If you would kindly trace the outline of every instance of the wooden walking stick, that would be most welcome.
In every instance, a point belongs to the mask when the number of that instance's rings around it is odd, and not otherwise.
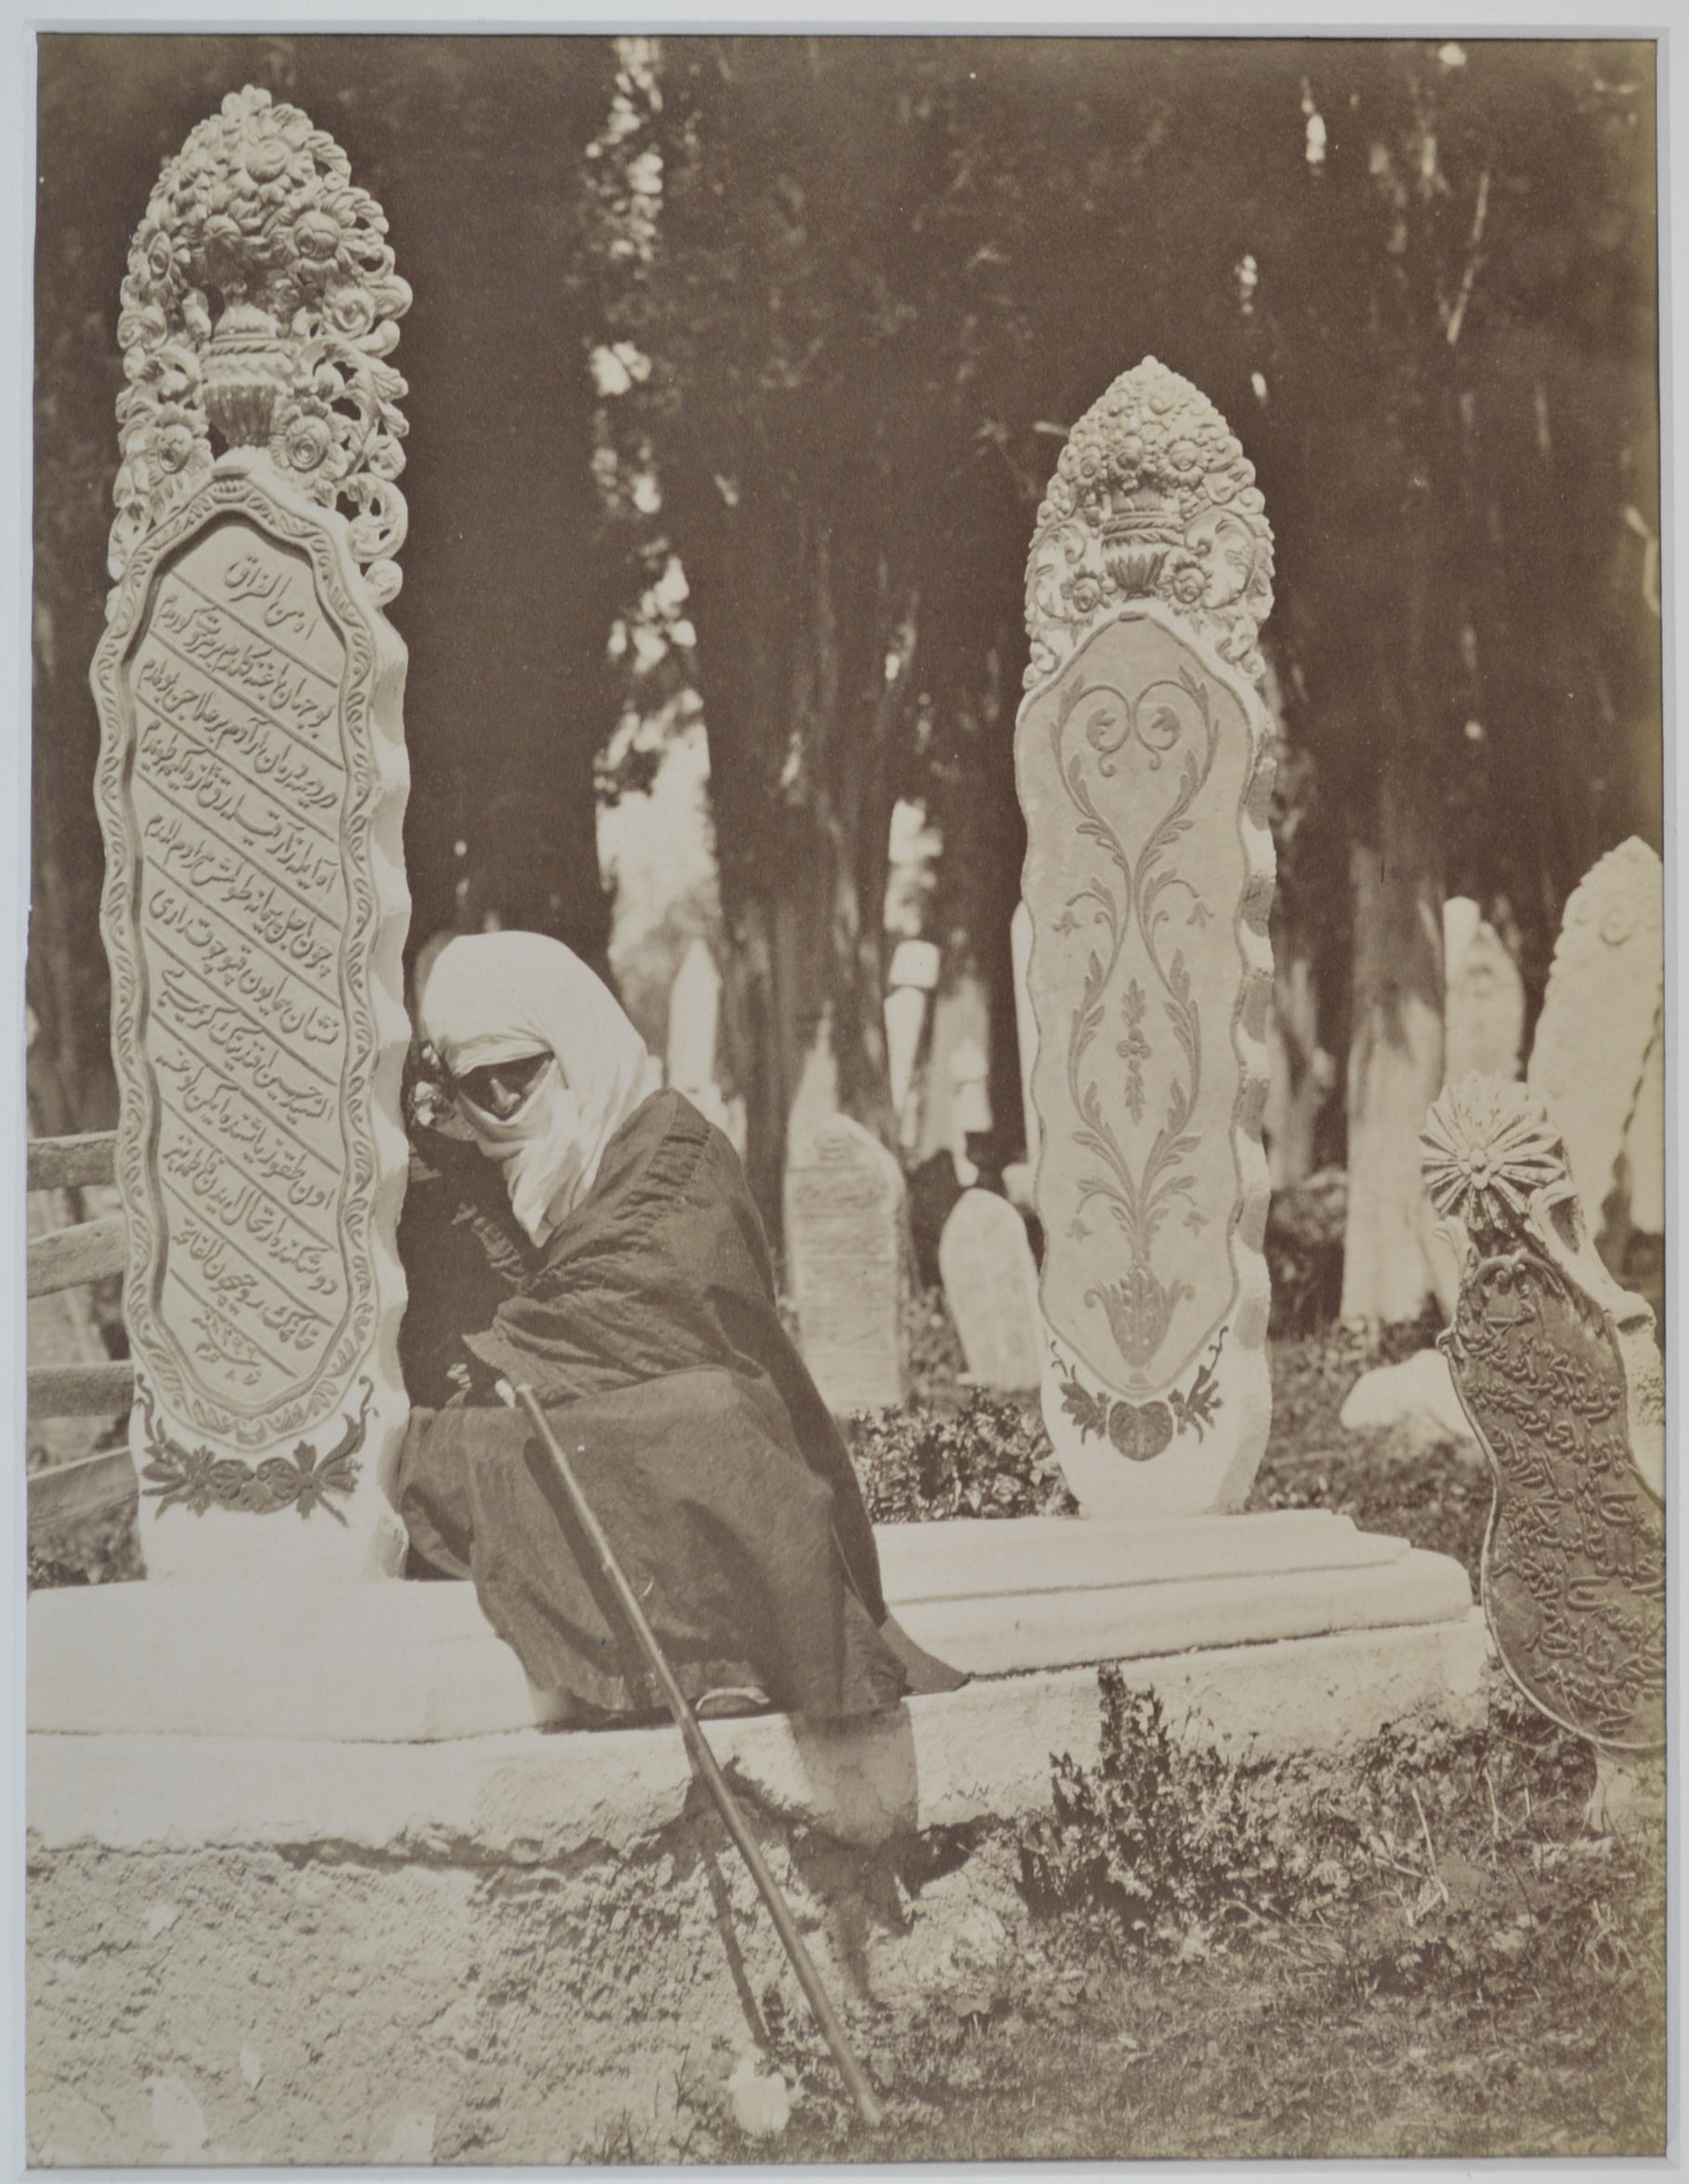
[[[770,1914],[786,1954],[862,2118],[872,2128],[883,2122],[883,2112],[856,2057],[787,1905],[671,1667],[563,1449],[528,1386],[500,1383],[500,1396],[526,1414],[551,1458],[572,1510],[661,1689],[691,1757]]]

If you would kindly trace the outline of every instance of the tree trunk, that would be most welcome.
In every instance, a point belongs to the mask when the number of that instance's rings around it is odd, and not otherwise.
[[[895,744],[911,697],[913,601],[898,597],[880,559],[853,551],[863,528],[795,506],[772,485],[747,485],[730,504],[713,480],[683,480],[668,473],[664,496],[693,600],[725,922],[727,1037],[735,1077],[746,1103],[746,1170],[769,1233],[778,1237],[789,1121],[801,1089],[819,1112],[834,1103],[895,1144],[884,1024],[883,922]],[[888,680],[885,662],[895,650],[900,668]]]
[[[1380,785],[1376,845],[1357,845],[1352,851],[1354,950],[1353,1017],[1348,1059],[1348,1183],[1341,1310],[1344,1318],[1377,1324],[1416,1319],[1434,1289],[1429,1246],[1429,1209],[1421,1175],[1420,1136],[1427,1109],[1440,1091],[1443,1067],[1442,854],[1434,805],[1423,791],[1424,771],[1405,738],[1392,739]]]

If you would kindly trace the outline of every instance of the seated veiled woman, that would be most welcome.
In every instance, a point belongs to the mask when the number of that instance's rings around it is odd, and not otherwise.
[[[397,1483],[416,1573],[473,1578],[490,1622],[515,1648],[553,1722],[621,1720],[660,1712],[660,1697],[597,1572],[531,1428],[498,1398],[498,1383],[532,1387],[688,1694],[706,1714],[764,1705],[834,1719],[892,1705],[908,1691],[951,1688],[962,1679],[919,1651],[887,1614],[872,1529],[844,1443],[776,1313],[768,1249],[737,1157],[726,1138],[677,1092],[643,1094],[644,1044],[604,986],[559,942],[513,931],[453,939],[436,960],[420,999],[421,1031],[441,1062],[452,1108],[441,1127],[413,1127],[414,1162],[399,1241],[411,1291],[399,1346],[414,1409]]]

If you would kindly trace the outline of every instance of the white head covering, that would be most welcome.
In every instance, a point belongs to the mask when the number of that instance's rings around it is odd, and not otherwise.
[[[547,1052],[553,1057],[514,1114],[502,1121],[460,1102],[460,1111],[483,1152],[501,1166],[515,1217],[536,1244],[542,1244],[590,1188],[608,1141],[644,1098],[648,1056],[641,1037],[602,982],[562,943],[536,932],[508,931],[454,937],[437,957],[419,999],[421,1030],[453,1076]]]

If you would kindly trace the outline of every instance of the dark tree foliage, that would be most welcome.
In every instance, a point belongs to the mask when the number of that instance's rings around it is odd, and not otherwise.
[[[549,924],[597,954],[606,922],[592,840],[591,762],[627,701],[651,708],[689,679],[703,700],[729,956],[727,1003],[760,1205],[776,1221],[786,1114],[825,1017],[847,1108],[887,1127],[881,913],[891,802],[924,796],[946,833],[938,926],[964,934],[996,999],[993,1106],[1018,1113],[1007,937],[1022,850],[1011,742],[1025,654],[1020,586],[1034,513],[1065,432],[1118,373],[1152,353],[1211,396],[1255,461],[1277,540],[1276,608],[1266,631],[1297,760],[1281,809],[1281,924],[1317,961],[1325,1047],[1349,1056],[1350,1217],[1375,1237],[1417,1221],[1416,1118],[1440,1065],[1440,905],[1445,888],[1473,894],[1518,943],[1534,1009],[1565,898],[1593,859],[1633,830],[1660,843],[1653,48],[1633,43],[715,38],[598,40],[63,38],[43,40],[38,292],[36,952],[30,987],[72,1082],[105,1043],[86,664],[100,624],[122,255],[159,165],[227,88],[257,80],[334,131],[388,214],[401,268],[416,290],[397,357],[412,387],[405,587],[394,616],[412,651],[406,713],[415,778],[407,840],[418,938],[450,917],[464,862],[479,865],[510,917]],[[640,688],[605,650],[671,551],[684,563],[690,635]],[[635,369],[620,396],[595,395],[587,365],[598,343],[617,344]],[[1373,1290],[1350,1301],[1375,1318],[1415,1308]]]
[[[751,1101],[766,1207],[798,1063],[816,1015],[829,1010],[845,1103],[871,1122],[884,1117],[876,902],[889,796],[925,793],[950,840],[938,916],[965,929],[1007,1002],[1006,920],[1019,876],[1010,739],[1022,664],[1019,579],[1037,502],[1066,429],[1119,371],[1152,353],[1199,384],[1229,416],[1258,467],[1280,547],[1272,647],[1300,765],[1285,821],[1284,918],[1319,962],[1332,1050],[1349,1045],[1360,1209],[1415,1294],[1358,1300],[1373,1316],[1417,1309],[1417,1180],[1416,1123],[1440,1068],[1440,907],[1445,887],[1472,893],[1516,936],[1535,1003],[1565,896],[1595,856],[1633,829],[1659,839],[1658,633],[1642,564],[1657,532],[1651,48],[1536,43],[726,40],[667,40],[634,147],[663,163],[650,249],[605,280],[604,323],[652,361],[619,427],[661,478],[663,529],[690,577],[728,916],[762,1086]]]
[[[59,1124],[105,1119],[106,987],[96,923],[102,856],[91,794],[98,732],[86,672],[103,621],[121,357],[115,330],[127,250],[162,165],[227,93],[251,81],[304,110],[347,151],[354,179],[383,205],[400,268],[416,293],[395,359],[408,383],[404,586],[391,616],[410,650],[404,714],[413,776],[405,834],[414,946],[453,918],[460,880],[509,922],[548,926],[602,962],[608,924],[595,848],[590,763],[615,718],[603,640],[619,583],[602,553],[591,458],[590,337],[571,300],[585,149],[605,111],[614,56],[605,41],[567,38],[49,36],[40,42],[36,313],[34,902],[30,994],[75,1111]]]

